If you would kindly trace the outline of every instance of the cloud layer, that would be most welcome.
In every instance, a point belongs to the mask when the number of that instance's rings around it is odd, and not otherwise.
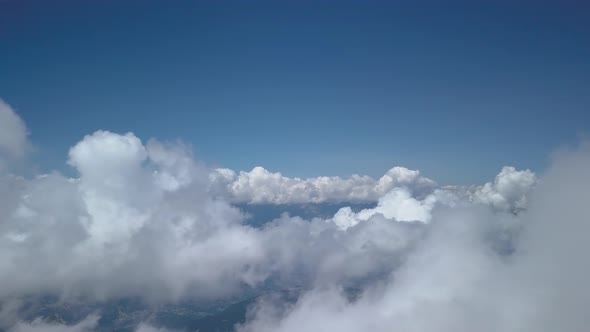
[[[562,154],[544,177],[543,181],[531,196],[529,209],[517,217],[501,216],[488,209],[471,206],[436,211],[425,236],[407,256],[405,262],[396,269],[383,284],[376,284],[365,291],[358,299],[351,301],[337,288],[317,288],[310,291],[292,306],[280,307],[275,303],[261,301],[253,311],[250,319],[239,331],[388,331],[394,330],[411,331],[583,331],[587,328],[585,304],[590,298],[586,281],[590,275],[590,266],[584,262],[587,243],[584,238],[589,230],[588,210],[585,199],[590,177],[583,175],[590,166],[590,148],[587,144],[579,150]],[[516,251],[510,255],[500,254],[490,242],[491,236],[507,222],[519,222],[525,229],[515,241]],[[502,183],[502,178],[513,171],[505,168],[495,183]]]
[[[295,303],[264,297],[251,309],[248,320],[236,329],[240,331],[388,331],[393,328],[405,331],[584,331],[585,305],[590,298],[585,282],[590,275],[584,256],[589,214],[585,202],[590,179],[590,148],[586,145],[558,154],[552,168],[539,179],[530,171],[506,167],[488,184],[470,187],[440,186],[416,171],[396,166],[379,179],[356,175],[349,178],[325,177],[306,179],[290,178],[258,167],[249,172],[213,169],[194,159],[187,146],[151,140],[145,143],[134,135],[99,131],[86,136],[70,149],[67,162],[79,175],[71,179],[56,172],[26,178],[4,170],[0,177],[0,325],[11,331],[95,331],[98,313],[72,325],[57,325],[42,319],[23,321],[17,316],[19,298],[48,293],[69,300],[101,301],[121,297],[140,297],[152,303],[165,303],[189,298],[210,301],[229,297],[249,289],[297,287],[306,291]],[[329,202],[374,202],[374,206],[359,211],[346,206],[330,217],[305,219],[287,214],[256,227],[249,225],[246,215],[233,204],[290,204]],[[7,152],[2,155],[6,162],[27,154],[26,127],[7,104],[2,112],[21,126],[0,142]],[[159,330],[146,324],[137,327],[139,331]]]

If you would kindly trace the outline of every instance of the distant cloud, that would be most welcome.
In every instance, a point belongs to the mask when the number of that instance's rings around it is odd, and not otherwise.
[[[499,209],[517,211],[526,208],[527,204],[527,195],[537,181],[535,174],[529,170],[518,171],[513,167],[503,167],[501,171],[495,178],[494,182],[490,182],[478,188],[473,192],[472,197],[474,201],[490,205]]]
[[[238,172],[224,168],[218,168],[210,171],[209,177],[213,191],[235,203],[264,204],[295,204],[337,202],[376,202],[384,199],[385,195],[393,196],[392,189],[399,189],[397,193],[406,193],[412,198],[423,200],[430,196],[430,200],[434,199],[433,195],[438,188],[448,193],[467,196],[474,202],[490,205],[498,209],[516,211],[526,208],[526,196],[538,181],[536,175],[531,170],[517,170],[513,167],[505,166],[493,181],[481,186],[465,187],[455,187],[451,186],[439,187],[435,181],[422,176],[418,170],[411,170],[404,167],[393,167],[377,180],[365,175],[354,175],[348,178],[335,177],[297,178],[284,177],[280,172],[271,172],[261,167],[256,167],[249,172],[242,171]],[[415,220],[429,219],[421,217]],[[425,204],[429,204],[428,199]]]
[[[210,176],[211,180],[219,186],[221,190],[228,193],[231,200],[235,202],[258,204],[262,203],[271,204],[288,204],[334,202],[374,202],[393,188],[405,188],[416,194],[420,195],[428,192],[436,187],[436,182],[421,176],[419,171],[409,169],[402,167],[394,167],[378,180],[372,178],[368,176],[354,175],[348,178],[334,177],[322,177],[302,179],[285,177],[280,173],[273,173],[261,167],[255,167],[251,172],[242,171],[238,173],[228,169],[214,169]]]
[[[341,209],[337,212],[332,220],[342,229],[354,226],[360,222],[365,221],[378,214],[382,215],[386,218],[398,221],[407,222],[417,221],[426,223],[430,221],[431,217],[431,210],[438,204],[452,205],[460,199],[454,192],[441,189],[437,189],[421,200],[414,197],[410,191],[402,187],[403,188],[393,188],[379,199],[376,207],[363,210],[357,213],[353,213],[350,207],[346,207]]]

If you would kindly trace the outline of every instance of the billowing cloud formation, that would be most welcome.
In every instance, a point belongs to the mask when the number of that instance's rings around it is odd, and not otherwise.
[[[151,140],[144,144],[136,135],[99,131],[85,137],[70,149],[68,162],[80,175],[70,179],[56,172],[25,179],[7,172],[0,174],[0,316],[0,327],[13,331],[94,331],[97,317],[92,315],[76,324],[56,325],[43,319],[25,322],[15,317],[22,296],[53,294],[62,298],[94,301],[136,295],[156,304],[186,298],[212,300],[260,287],[286,288],[296,286],[308,291],[294,303],[280,302],[264,297],[251,311],[248,321],[238,328],[242,331],[388,331],[393,328],[406,331],[585,331],[585,305],[590,299],[585,282],[590,275],[585,259],[588,213],[585,200],[589,184],[590,148],[586,145],[575,151],[562,153],[540,182],[531,171],[505,167],[492,182],[471,188],[439,187],[416,171],[395,167],[378,180],[364,176],[293,179],[258,168],[241,174],[225,169],[210,169],[195,160],[186,146]],[[247,224],[244,214],[231,203],[316,203],[334,201],[375,201],[376,206],[358,211],[344,207],[331,217],[307,220],[286,214],[257,228]],[[155,327],[140,324],[139,331],[159,331]]]
[[[341,208],[334,216],[333,221],[339,228],[344,229],[356,225],[360,222],[369,220],[372,217],[379,214],[386,218],[400,222],[410,221],[429,222],[431,218],[431,210],[438,204],[453,206],[459,198],[455,192],[447,190],[438,189],[421,200],[412,196],[411,192],[404,188],[394,188],[379,199],[376,207],[365,209],[357,213],[353,212],[350,207]]]
[[[590,177],[584,175],[590,167],[590,148],[587,144],[578,151],[562,154],[531,197],[529,209],[515,217],[497,214],[490,210],[475,206],[464,206],[435,211],[427,233],[384,284],[375,284],[352,301],[337,288],[317,288],[310,291],[294,305],[280,307],[273,302],[261,302],[253,309],[250,320],[240,327],[240,331],[360,331],[466,331],[585,331],[587,327],[587,310],[585,305],[590,299],[590,294],[586,282],[590,276],[590,266],[585,264],[587,247],[586,234],[590,231],[589,216],[585,194],[590,184]],[[524,230],[515,241],[515,252],[507,256],[493,249],[490,233],[507,222],[520,222]],[[505,169],[499,177],[510,176],[513,170]],[[502,188],[506,183],[500,178],[497,182]]]
[[[492,205],[498,209],[507,210],[518,211],[526,208],[526,197],[528,193],[537,181],[535,174],[529,170],[519,171],[512,167],[504,167],[496,177],[494,182],[490,182],[481,187],[477,188],[473,194],[473,201]]]
[[[354,232],[341,234],[337,224],[320,219],[312,221],[279,220],[259,230],[244,224],[244,217],[238,209],[209,192],[208,170],[193,161],[186,150],[178,146],[172,147],[153,141],[145,145],[133,134],[117,135],[103,130],[87,136],[70,150],[68,163],[78,170],[80,178],[69,179],[57,174],[42,175],[30,180],[12,176],[4,177],[1,233],[0,280],[5,286],[0,292],[0,296],[15,296],[19,294],[58,293],[64,296],[90,296],[98,299],[137,294],[158,299],[176,299],[183,296],[218,297],[244,286],[255,286],[272,276],[288,276],[296,266],[309,282],[325,279],[332,274],[360,278],[365,273],[375,273],[385,268],[381,262],[387,254],[403,249],[409,239],[401,233],[399,242],[373,238],[374,228],[380,228],[381,234],[405,232],[404,227],[383,220],[357,228]],[[353,258],[364,259],[363,270],[354,269]]]
[[[322,177],[303,179],[286,177],[279,173],[272,173],[261,167],[255,167],[252,171],[236,173],[228,169],[217,169],[212,172],[211,177],[212,181],[222,187],[222,191],[227,192],[231,200],[235,202],[283,204],[336,202],[374,202],[394,188],[404,188],[418,195],[422,195],[436,188],[436,182],[421,176],[419,171],[395,166],[379,179],[376,180],[368,176],[354,175],[349,178],[331,177]]]
[[[438,188],[447,192],[452,192],[460,196],[468,196],[471,201],[488,205],[500,210],[510,210],[515,212],[526,208],[526,197],[537,181],[536,175],[530,170],[517,170],[513,167],[505,166],[494,180],[481,186],[467,187],[447,186],[440,188],[435,181],[422,176],[418,170],[412,170],[402,167],[393,167],[377,180],[365,175],[354,175],[349,178],[333,177],[322,177],[302,179],[285,177],[280,173],[270,172],[262,167],[256,167],[250,172],[236,172],[230,169],[220,168],[211,170],[209,175],[212,191],[235,203],[266,204],[290,204],[336,202],[376,202],[384,200],[387,194],[392,200],[394,196],[406,195],[421,201],[428,206],[436,195],[442,192],[434,193]],[[428,220],[426,214],[422,212],[422,216],[415,220]],[[413,204],[407,199],[403,200],[408,204]],[[404,210],[399,213],[412,213]],[[402,220],[411,218],[401,216]]]
[[[331,220],[298,221],[292,218],[277,221],[259,229],[244,224],[244,218],[240,211],[209,191],[208,170],[193,161],[186,150],[178,146],[172,147],[153,141],[144,146],[133,134],[117,135],[103,130],[87,136],[70,150],[68,163],[78,170],[80,177],[71,180],[55,173],[28,180],[9,176],[4,178],[4,199],[0,262],[0,280],[6,287],[0,293],[5,296],[26,293],[58,292],[70,296],[84,295],[100,298],[121,295],[141,294],[148,297],[175,299],[189,294],[196,296],[220,296],[244,285],[255,286],[272,276],[284,276],[295,272],[293,266],[309,281],[324,280],[329,275],[340,279],[357,278],[391,269],[393,264],[382,264],[385,259],[410,244],[412,228],[388,221],[429,221],[431,211],[435,205],[454,194],[438,190],[422,199],[414,198],[408,188],[395,188],[383,196],[375,208],[356,213],[343,209]],[[398,169],[394,172],[401,183],[415,183],[419,173]],[[381,239],[374,234],[390,234],[400,241]],[[373,222],[347,230],[351,226],[369,220]],[[348,212],[349,221],[343,221],[343,211]],[[363,261],[361,269],[354,261],[358,259]]]
[[[66,294],[102,297],[143,294],[148,296],[176,298],[193,288],[202,296],[222,293],[242,284],[254,284],[264,276],[254,269],[265,257],[257,231],[241,224],[242,216],[239,210],[207,194],[207,187],[197,182],[171,191],[170,184],[182,176],[174,164],[162,163],[159,158],[160,152],[157,144],[145,146],[133,134],[119,135],[101,131],[86,137],[71,149],[68,163],[76,167],[80,174],[79,179],[68,179],[58,174],[44,175],[31,180],[9,177],[3,180],[13,189],[4,193],[11,204],[4,212],[1,227],[0,279],[5,286],[0,295],[27,293],[60,292]]]

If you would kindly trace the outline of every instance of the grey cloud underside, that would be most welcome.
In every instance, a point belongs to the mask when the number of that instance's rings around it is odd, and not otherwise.
[[[25,321],[18,315],[22,298],[39,295],[58,295],[64,302],[81,300],[98,302],[127,297],[138,297],[150,303],[168,303],[182,300],[217,301],[260,289],[298,287],[304,293],[296,302],[278,303],[271,297],[261,297],[238,331],[390,331],[393,327],[405,331],[583,331],[584,305],[590,298],[584,283],[590,273],[584,258],[588,216],[585,199],[589,181],[590,153],[587,145],[558,156],[552,168],[539,181],[533,172],[506,167],[491,181],[481,186],[465,187],[441,186],[417,172],[396,166],[379,179],[364,176],[300,179],[287,177],[258,167],[249,172],[212,169],[194,159],[188,147],[151,140],[145,143],[131,133],[121,135],[99,130],[71,147],[67,161],[80,175],[70,179],[56,172],[27,178],[5,171],[0,176],[0,306],[0,327],[10,331],[96,331],[99,312],[81,320],[58,325],[43,318]],[[235,204],[321,204],[335,202],[360,202],[372,205],[362,209],[343,207],[329,217],[303,218],[286,214],[257,226],[250,225],[247,215]],[[24,125],[10,138],[0,143],[23,152],[0,154],[5,163],[25,155],[28,142],[14,144],[27,135]],[[134,328],[145,332],[159,329],[146,323]],[[351,287],[358,289],[354,298],[342,290]],[[8,106],[4,106],[10,117],[18,117]]]

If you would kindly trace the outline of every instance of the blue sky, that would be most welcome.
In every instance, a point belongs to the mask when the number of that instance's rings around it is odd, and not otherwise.
[[[183,140],[193,146],[197,157],[213,165],[248,170],[257,165],[292,176],[345,175],[357,173],[379,176],[396,164],[421,170],[425,175],[443,183],[480,183],[490,180],[504,164],[542,171],[552,150],[566,144],[573,144],[590,130],[590,15],[587,6],[573,2],[472,4],[456,2],[442,6],[433,2],[247,2],[131,1],[0,1],[0,97],[10,104],[26,122],[37,150],[36,160],[43,169],[64,169],[68,148],[94,130],[131,131],[143,139]]]

